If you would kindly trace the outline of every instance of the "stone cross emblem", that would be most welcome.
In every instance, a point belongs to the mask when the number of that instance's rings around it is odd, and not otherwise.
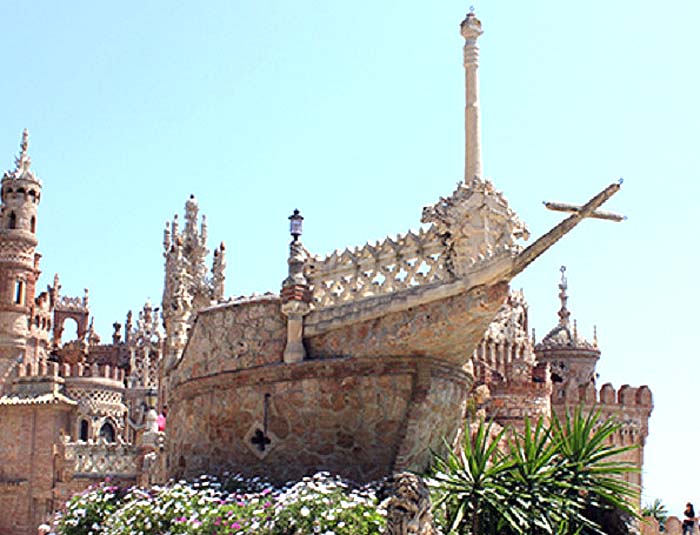
[[[271,440],[263,431],[258,428],[255,432],[253,436],[250,441],[260,452],[264,452],[267,446],[271,444]]]

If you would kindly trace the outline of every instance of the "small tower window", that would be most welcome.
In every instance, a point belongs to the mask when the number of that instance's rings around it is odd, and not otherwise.
[[[88,424],[87,420],[83,419],[80,423],[79,436],[79,440],[85,442],[88,440]]]
[[[109,422],[105,422],[102,426],[100,430],[100,438],[104,439],[107,443],[115,443],[115,431],[113,426]]]
[[[30,221],[30,229],[32,233],[35,233],[36,231],[36,219],[33,215]]]
[[[20,280],[15,282],[14,295],[14,300],[15,304],[22,305],[24,304],[24,282]]]
[[[8,229],[16,229],[17,222],[15,213],[11,211],[9,218],[8,225]]]

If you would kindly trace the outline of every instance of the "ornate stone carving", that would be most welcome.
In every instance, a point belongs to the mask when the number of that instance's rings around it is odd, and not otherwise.
[[[410,232],[372,244],[342,252],[336,251],[325,258],[313,257],[306,262],[305,274],[312,286],[313,303],[315,307],[329,307],[369,297],[389,294],[417,286],[446,281],[452,278],[444,263],[444,247],[438,236],[432,229],[426,230],[421,229],[417,232]]]
[[[116,443],[112,444],[86,442],[68,442],[66,437],[64,442],[66,469],[76,475],[98,475],[102,477],[109,475],[115,475],[131,477],[136,477],[139,453],[136,446]]]
[[[206,220],[204,216],[199,221],[199,208],[195,196],[190,196],[185,206],[185,228],[180,232],[178,216],[176,214],[171,224],[166,224],[164,235],[165,276],[162,303],[162,312],[163,322],[166,332],[165,345],[166,369],[176,362],[184,348],[194,317],[195,312],[222,299],[224,288],[224,277],[225,261],[223,244],[215,253],[211,277],[208,277],[205,259],[209,251],[206,246],[207,232]]]
[[[484,337],[487,341],[513,343],[523,343],[529,341],[527,318],[528,310],[528,306],[522,291],[515,291],[510,293],[506,302],[501,308],[491,324],[489,326]]]
[[[529,232],[526,226],[509,206],[503,194],[495,189],[491,182],[474,178],[467,184],[460,183],[450,197],[441,198],[435,205],[423,208],[422,223],[433,223],[436,232],[445,245],[446,261],[446,268],[457,277],[466,276],[476,262],[505,253],[518,253],[521,247],[515,241],[521,238],[529,239]]]
[[[4,173],[3,179],[16,180],[26,180],[36,182],[40,185],[41,181],[35,176],[34,172],[30,169],[31,163],[31,159],[28,154],[28,145],[29,137],[28,130],[25,128],[22,135],[22,140],[20,146],[20,153],[15,159],[15,169],[11,171],[9,170]]]
[[[437,535],[432,519],[430,495],[427,487],[420,477],[408,472],[393,475],[390,481],[390,489],[391,495],[387,507],[387,524],[385,535]]]

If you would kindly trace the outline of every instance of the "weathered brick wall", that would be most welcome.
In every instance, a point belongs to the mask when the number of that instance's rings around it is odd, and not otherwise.
[[[487,404],[487,413],[503,426],[512,425],[518,429],[522,429],[525,417],[529,418],[531,422],[535,422],[541,417],[549,419],[551,412],[550,398],[551,394],[551,383],[536,383],[532,382],[526,383],[505,382],[489,384],[490,398]]]
[[[565,418],[568,411],[581,407],[584,411],[599,410],[603,418],[615,420],[621,424],[621,429],[612,436],[612,443],[617,447],[639,446],[618,456],[616,460],[630,463],[641,470],[636,473],[627,473],[624,479],[640,488],[642,485],[642,468],[644,460],[644,447],[648,433],[648,423],[653,407],[653,401],[651,392],[648,386],[634,387],[625,384],[617,390],[608,382],[598,390],[591,384],[584,386],[576,386],[574,382],[556,384],[552,397],[552,410],[561,418]]]
[[[59,443],[61,430],[68,432],[73,407],[59,404],[46,404],[44,405],[26,405],[0,406],[0,425],[4,431],[0,435],[0,534],[15,535],[34,535],[38,524],[45,521],[54,505],[55,457],[55,444]]]

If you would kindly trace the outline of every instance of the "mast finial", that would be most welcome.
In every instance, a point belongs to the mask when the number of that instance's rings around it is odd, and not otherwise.
[[[567,304],[568,296],[566,292],[568,288],[567,280],[565,275],[566,271],[566,267],[562,265],[560,269],[561,275],[561,279],[558,287],[560,288],[559,296],[561,303],[561,307],[558,313],[560,319],[558,323],[562,326],[569,326],[569,321],[570,313],[567,308]]]

